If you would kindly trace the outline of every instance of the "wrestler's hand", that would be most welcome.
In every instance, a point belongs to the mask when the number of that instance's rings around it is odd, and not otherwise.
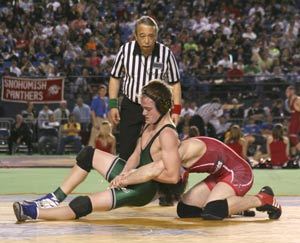
[[[113,188],[120,188],[125,187],[129,184],[125,183],[128,181],[126,180],[129,174],[130,175],[134,170],[135,172],[135,169],[131,169],[133,170],[127,172],[123,172],[119,175],[114,178],[110,183],[110,187]]]
[[[122,182],[121,184],[122,180],[122,177],[125,176],[121,174],[117,176],[110,182],[110,183],[109,187],[112,188],[121,188],[122,186]]]
[[[129,171],[124,171],[124,170],[110,182],[110,187],[113,188],[119,188],[123,186],[121,185],[122,179],[123,179],[128,175]]]
[[[171,116],[172,120],[176,126],[178,125],[179,119],[180,118],[178,114],[173,113]]]

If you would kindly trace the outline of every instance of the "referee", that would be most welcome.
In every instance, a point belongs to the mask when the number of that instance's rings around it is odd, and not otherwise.
[[[128,42],[121,46],[114,62],[109,83],[109,117],[111,122],[115,125],[120,122],[119,131],[120,129],[119,142],[119,156],[126,161],[133,152],[144,121],[142,113],[142,109],[139,103],[139,96],[143,87],[148,84],[150,80],[157,79],[167,81],[173,88],[173,100],[174,104],[172,112],[172,118],[176,125],[179,119],[179,115],[181,110],[181,87],[178,66],[174,56],[170,49],[157,41],[158,27],[154,19],[148,16],[144,16],[136,21],[135,28],[135,41]],[[118,106],[118,96],[120,90],[124,94],[119,113]]]

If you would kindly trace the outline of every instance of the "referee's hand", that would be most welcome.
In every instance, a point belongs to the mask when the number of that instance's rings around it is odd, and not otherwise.
[[[174,122],[175,126],[177,126],[179,121],[179,117],[180,118],[178,114],[172,113],[174,114],[171,114],[172,121]]]
[[[111,108],[108,114],[108,118],[110,122],[114,125],[117,125],[118,124],[120,120],[120,116],[119,111],[117,108]]]

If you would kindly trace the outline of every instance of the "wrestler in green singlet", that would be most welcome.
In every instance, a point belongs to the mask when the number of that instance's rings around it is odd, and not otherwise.
[[[126,188],[113,188],[111,189],[113,196],[113,203],[112,208],[116,208],[124,206],[143,206],[147,204],[153,200],[155,196],[158,191],[158,183],[152,180],[141,184],[129,186]],[[154,141],[159,135],[162,130],[166,127],[175,128],[172,124],[167,124],[161,128],[152,138],[145,148],[141,152],[139,164],[138,168],[139,167],[147,164],[153,162],[153,160],[150,151],[152,145]],[[121,173],[124,167],[126,162],[120,158],[118,156],[112,164],[111,167],[108,171],[106,178],[109,182]]]

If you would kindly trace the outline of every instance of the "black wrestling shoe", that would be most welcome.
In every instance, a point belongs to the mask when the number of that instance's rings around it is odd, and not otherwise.
[[[237,215],[240,215],[246,217],[255,217],[255,211],[251,210],[247,210],[243,211],[239,213],[235,214]]]

